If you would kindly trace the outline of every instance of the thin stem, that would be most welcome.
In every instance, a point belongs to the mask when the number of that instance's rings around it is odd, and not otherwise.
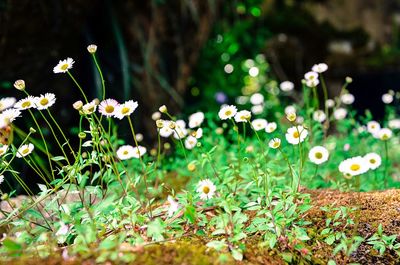
[[[105,82],[102,72],[95,55],[96,54],[92,53],[92,57],[93,59],[100,76],[102,84],[102,100],[106,99],[105,98]]]
[[[388,175],[389,157],[389,154],[387,141],[384,141],[385,151],[385,160],[384,177],[384,187],[387,188],[388,180],[389,176]]]
[[[84,98],[86,104],[87,103],[89,102],[82,88],[73,76],[68,70],[67,73],[73,81],[78,88],[82,94]]]
[[[49,109],[48,110],[49,116],[50,116],[52,120],[56,125],[58,129],[62,135],[64,139],[71,151],[71,152],[75,158],[75,154],[73,149],[69,142],[69,140],[65,135],[63,131],[51,113]]]

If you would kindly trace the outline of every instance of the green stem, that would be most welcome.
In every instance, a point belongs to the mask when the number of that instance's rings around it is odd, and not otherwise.
[[[95,55],[96,54],[92,53],[92,57],[93,59],[100,76],[102,84],[102,100],[106,99],[105,98],[105,82],[102,72]]]
[[[67,73],[73,81],[78,88],[82,94],[84,98],[86,104],[87,103],[89,102],[82,88],[73,76],[68,70]]]

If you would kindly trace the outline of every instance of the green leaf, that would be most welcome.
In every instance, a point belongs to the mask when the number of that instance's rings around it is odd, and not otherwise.
[[[213,248],[218,251],[222,251],[224,249],[228,246],[225,242],[224,240],[220,241],[212,241],[207,243],[206,246],[210,248]]]
[[[66,158],[62,156],[54,156],[56,157],[52,157],[51,160],[55,161],[59,161],[66,160]]]
[[[18,243],[8,238],[7,238],[2,242],[4,247],[6,247],[6,249],[13,252],[20,251],[22,250],[22,245],[21,245]]]
[[[330,235],[325,239],[325,243],[329,244],[327,245],[332,245],[335,241],[335,236],[334,235]]]

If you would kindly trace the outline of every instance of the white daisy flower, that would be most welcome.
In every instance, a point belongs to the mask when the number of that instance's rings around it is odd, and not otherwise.
[[[186,123],[182,120],[178,120],[174,123],[175,125],[175,126],[173,134],[174,138],[178,140],[186,137],[188,133],[188,130],[186,128]]]
[[[250,112],[246,110],[242,110],[242,111],[237,112],[235,116],[234,117],[234,118],[237,123],[244,122],[248,122],[251,118],[251,112]]]
[[[3,124],[8,125],[14,121],[17,117],[20,117],[21,113],[21,111],[17,109],[11,108],[9,109],[7,109],[0,114],[0,123]]]
[[[307,72],[304,76],[304,79],[307,81],[313,81],[318,80],[318,73],[314,71],[309,71],[311,72]]]
[[[173,197],[169,195],[167,199],[168,205],[169,203],[168,212],[168,217],[170,217],[174,215],[178,210],[180,205],[179,204],[177,201],[175,201]]]
[[[360,175],[365,173],[369,170],[369,166],[367,161],[362,157],[361,156],[357,156],[357,157],[350,158],[345,160],[340,163],[339,167],[339,171],[343,173],[343,174],[347,174],[351,176],[355,176]]]
[[[262,105],[255,105],[251,107],[251,112],[255,115],[262,114],[264,110],[264,106]]]
[[[323,164],[325,162],[329,159],[329,153],[327,149],[325,147],[321,146],[314,146],[309,152],[309,158],[311,162],[317,165]]]
[[[277,123],[275,122],[271,122],[269,123],[268,123],[265,129],[266,132],[269,133],[273,133],[277,128]]]
[[[0,183],[1,185],[4,181],[4,175],[0,175]]]
[[[326,71],[327,71],[328,67],[328,65],[324,63],[321,63],[313,65],[312,70],[313,71],[318,73],[322,73]]]
[[[355,99],[354,95],[353,95],[349,93],[345,93],[347,94],[343,94],[340,98],[342,103],[348,105],[350,105],[354,103]]]
[[[389,140],[392,136],[393,134],[391,130],[387,128],[383,128],[379,130],[378,134],[378,138],[384,141],[385,141]]]
[[[3,145],[1,146],[0,147],[0,157],[4,155],[7,151],[9,146],[7,145]]]
[[[30,143],[29,144],[25,144],[20,147],[17,152],[16,156],[19,158],[25,157],[26,156],[30,154],[31,154],[34,149],[34,145]]]
[[[198,139],[202,138],[203,134],[203,130],[202,128],[198,128],[197,130],[192,132],[191,135],[192,136]]]
[[[194,148],[196,146],[197,142],[197,138],[190,135],[191,136],[188,136],[185,140],[184,144],[185,144],[186,149],[190,150]]]
[[[163,121],[162,120],[163,127],[159,129],[160,136],[166,138],[170,137],[174,132],[174,130],[175,129],[171,128],[170,124],[172,124],[172,122],[167,120]]]
[[[203,200],[211,199],[214,195],[216,190],[216,187],[211,180],[207,179],[203,180],[201,180],[198,184],[197,192],[200,193],[200,198]]]
[[[92,102],[86,103],[86,104],[82,106],[82,111],[85,115],[89,115],[95,112],[97,108],[97,105],[95,100],[90,101]]]
[[[306,85],[309,87],[314,88],[312,87],[317,87],[319,85],[319,81],[318,79],[315,79],[311,80],[306,80]]]
[[[374,153],[368,153],[368,154],[364,156],[364,158],[367,162],[369,166],[370,169],[373,170],[377,169],[381,164],[382,160],[380,156],[378,154]]]
[[[107,117],[111,117],[115,115],[119,106],[119,104],[116,100],[112,99],[108,99],[101,101],[99,107],[99,111],[103,116]]]
[[[0,101],[0,112],[12,107],[13,107],[16,102],[16,99],[13,97],[4,97],[6,98],[1,98]]]
[[[134,147],[133,150],[132,156],[133,158],[137,158],[137,159],[144,155],[145,153],[146,155],[147,150],[146,148],[142,146],[137,146],[139,147]]]
[[[293,90],[294,88],[294,84],[292,82],[288,81],[285,81],[280,84],[280,89],[285,92],[289,92]]]
[[[275,149],[279,148],[281,144],[281,140],[278,138],[274,138],[270,140],[269,143],[269,147],[273,149]]]
[[[252,127],[257,131],[265,129],[268,123],[267,120],[260,118],[261,119],[256,119],[251,122]]]
[[[236,106],[232,105],[226,105],[221,108],[218,114],[221,120],[224,120],[229,119],[235,116],[237,112],[237,110]]]
[[[198,112],[191,114],[189,117],[189,128],[195,128],[201,126],[202,122],[203,123],[205,116],[203,112]]]
[[[301,126],[295,126],[288,128],[286,135],[285,134],[286,139],[290,144],[295,145],[299,144],[299,143],[303,142],[308,135],[308,130],[304,128],[304,127],[300,125]]]
[[[367,131],[372,134],[375,135],[378,133],[381,128],[380,124],[376,121],[371,121],[367,123]]]
[[[346,118],[347,114],[348,113],[346,109],[342,108],[338,108],[334,111],[333,115],[336,120],[344,120],[342,119]]]
[[[382,96],[382,100],[385,104],[389,104],[392,103],[394,98],[392,94],[387,93],[383,95]]]
[[[296,113],[296,109],[295,106],[291,105],[290,105],[286,107],[284,111],[286,115],[290,113]]]
[[[64,60],[60,60],[58,64],[53,68],[53,72],[56,73],[64,73],[71,69],[72,69],[73,63],[74,65],[74,60],[72,58],[68,58]]]
[[[135,151],[135,149],[130,145],[125,145],[120,147],[119,147],[116,153],[118,158],[118,159],[122,160],[126,160],[132,158]]]
[[[327,99],[325,103],[328,108],[333,108],[335,105],[335,101],[332,99]]]
[[[41,110],[46,109],[50,107],[54,104],[55,104],[56,98],[54,94],[52,93],[45,93],[45,95],[40,95],[39,97],[35,97],[35,104],[38,110]]]
[[[313,114],[313,119],[316,121],[321,123],[325,121],[326,119],[326,113],[325,115],[324,111],[320,110],[316,110]]]
[[[33,96],[29,96],[23,99],[22,99],[15,103],[14,108],[21,110],[25,110],[31,108],[35,108],[35,98]]]
[[[129,116],[135,111],[138,106],[138,103],[132,100],[129,100],[120,105],[117,105],[117,108],[114,116],[119,119],[122,120],[124,117]]]
[[[253,94],[250,98],[250,100],[251,104],[256,105],[260,105],[264,103],[264,97],[263,95],[259,93],[257,93]]]
[[[394,129],[400,129],[400,119],[392,119],[394,120],[389,120],[388,124],[389,128]]]

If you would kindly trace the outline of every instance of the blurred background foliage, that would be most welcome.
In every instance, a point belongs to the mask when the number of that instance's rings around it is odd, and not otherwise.
[[[327,75],[331,95],[335,94],[340,87],[345,76],[352,76],[354,80],[350,89],[357,99],[354,105],[361,111],[369,107],[379,118],[383,113],[383,104],[377,104],[378,98],[389,89],[398,90],[400,46],[399,36],[400,14],[400,1],[394,0],[328,0],[253,0],[233,1],[211,0],[183,0],[121,1],[101,0],[97,1],[61,0],[33,1],[25,0],[0,0],[0,96],[14,96],[17,92],[11,87],[14,80],[21,78],[26,80],[30,93],[35,95],[51,91],[57,95],[58,101],[55,110],[66,129],[77,125],[78,115],[71,115],[71,104],[80,98],[68,77],[52,74],[52,67],[61,59],[72,56],[76,61],[73,71],[91,97],[100,97],[101,84],[97,72],[85,49],[88,44],[94,43],[99,46],[98,55],[106,80],[108,96],[121,100],[132,98],[139,101],[140,106],[135,117],[136,123],[148,143],[155,139],[154,123],[149,117],[160,105],[165,104],[175,113],[182,112],[187,113],[198,110],[216,110],[222,102],[232,102],[236,96],[260,90],[273,91],[280,81],[291,80],[299,87],[302,76],[314,63],[325,62],[331,67]],[[253,63],[258,65],[262,79],[254,80],[248,73]],[[30,121],[20,122],[22,128],[30,126]]]

